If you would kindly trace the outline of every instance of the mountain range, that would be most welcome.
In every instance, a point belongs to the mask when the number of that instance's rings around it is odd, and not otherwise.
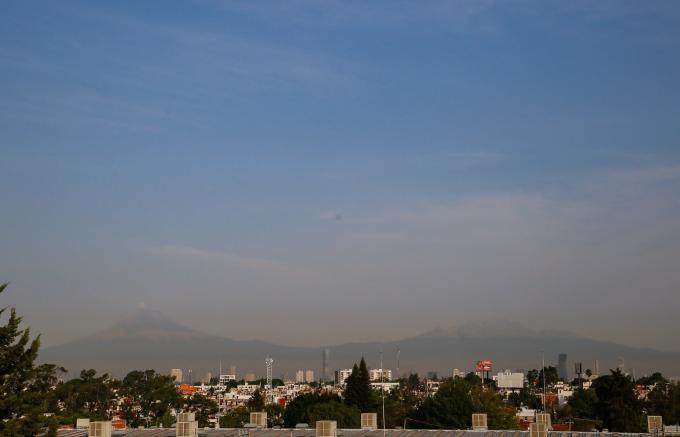
[[[370,367],[379,367],[380,350],[384,353],[384,366],[397,372],[397,350],[400,356],[398,373],[436,371],[440,375],[449,376],[453,368],[469,371],[473,370],[475,362],[481,359],[492,359],[496,370],[508,369],[525,370],[540,367],[543,352],[547,363],[556,365],[558,353],[566,353],[568,357],[568,369],[573,376],[573,362],[583,362],[583,369],[589,368],[603,373],[617,366],[623,357],[626,370],[639,376],[658,370],[669,376],[680,375],[680,352],[667,352],[646,348],[632,347],[612,342],[595,340],[567,332],[545,330],[537,331],[515,322],[499,321],[486,321],[465,324],[448,329],[438,329],[413,337],[397,341],[350,343],[329,346],[330,358],[328,365],[332,377],[333,370],[350,367],[363,356]],[[60,345],[41,350],[40,361],[60,364],[74,373],[89,367],[121,377],[130,370],[154,369],[167,374],[171,368],[191,369],[195,380],[199,380],[208,372],[217,375],[221,361],[224,370],[235,364],[240,375],[251,372],[259,376],[264,374],[264,360],[268,355],[274,358],[274,377],[292,378],[296,369],[313,369],[318,379],[321,375],[322,348],[284,346],[257,340],[239,340],[203,333],[175,322],[160,312],[149,309],[139,309],[129,317],[98,333]]]

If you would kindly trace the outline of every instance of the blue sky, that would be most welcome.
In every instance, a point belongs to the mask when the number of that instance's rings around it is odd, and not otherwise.
[[[601,338],[668,349],[678,328],[680,221],[680,4],[672,1],[640,1],[223,2],[7,2],[0,17],[0,221],[4,249],[0,254],[0,280],[13,283],[2,299],[16,305],[49,345],[77,337],[117,320],[143,301],[196,328],[237,338],[261,338],[289,344],[320,344],[363,339],[393,339],[472,320],[502,318],[521,321],[532,327],[566,329]],[[621,317],[631,320],[629,332],[620,330]]]

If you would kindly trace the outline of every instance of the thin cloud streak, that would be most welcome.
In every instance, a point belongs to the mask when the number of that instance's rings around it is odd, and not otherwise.
[[[302,272],[293,267],[283,263],[264,258],[248,257],[238,255],[219,251],[202,249],[188,246],[180,246],[168,245],[149,250],[152,253],[158,255],[184,258],[198,262],[208,262],[216,265],[241,271],[252,272],[269,275],[283,275],[287,276],[298,275]]]

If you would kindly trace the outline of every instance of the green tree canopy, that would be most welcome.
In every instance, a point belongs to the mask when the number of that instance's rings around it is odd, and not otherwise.
[[[641,432],[644,428],[644,421],[642,403],[638,398],[635,389],[635,385],[630,377],[623,374],[619,369],[608,375],[599,377],[593,383],[591,389],[595,391],[597,399],[594,410],[596,418],[601,419],[603,427],[615,432]]]
[[[347,378],[344,394],[345,402],[347,405],[354,406],[361,412],[368,412],[373,406],[371,400],[372,391],[370,385],[370,381],[369,374],[366,363],[363,357],[362,357],[359,365],[354,364],[352,374]]]
[[[427,398],[418,409],[414,417],[418,423],[419,427],[431,428],[468,429],[471,425],[471,416],[474,411],[473,406],[473,402],[471,394],[473,385],[465,379],[456,378],[442,384],[435,395]]]
[[[199,393],[195,393],[183,402],[183,410],[186,411],[194,412],[199,427],[205,427],[209,425],[209,417],[216,414],[219,408],[217,404],[214,400],[210,399]]]
[[[57,385],[55,392],[57,399],[63,404],[63,414],[67,416],[76,417],[88,417],[95,420],[103,420],[108,418],[108,412],[114,401],[114,395],[107,373],[96,377],[96,372],[93,368],[88,370],[82,370],[79,377]]]
[[[123,406],[124,417],[132,426],[145,425],[159,425],[163,416],[172,408],[178,408],[180,404],[180,397],[173,380],[170,376],[159,374],[152,370],[134,371],[127,374],[121,382],[119,394],[127,399]],[[135,405],[139,405],[140,409],[136,410]]]
[[[288,404],[283,415],[283,420],[286,427],[292,428],[299,423],[311,423],[312,419],[310,415],[311,410],[317,405],[330,402],[340,402],[339,396],[314,393],[306,393],[298,396],[290,402]]]
[[[35,361],[38,355],[40,344],[40,335],[31,340],[29,328],[21,329],[22,318],[17,315],[15,309],[11,308],[6,324],[0,326],[0,435],[7,436],[35,435],[46,425],[45,412],[53,412],[56,407],[55,399],[51,389],[56,383],[56,373],[59,369],[53,365],[44,365],[36,366]],[[7,311],[8,307],[0,308],[0,318]],[[6,289],[7,284],[0,284],[0,294]]]

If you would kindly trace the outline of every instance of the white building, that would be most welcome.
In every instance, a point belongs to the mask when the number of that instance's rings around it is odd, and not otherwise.
[[[524,387],[524,383],[525,377],[524,373],[520,372],[513,372],[507,369],[502,372],[499,372],[497,375],[493,376],[493,380],[496,381],[498,389],[509,390],[518,390]]]
[[[171,377],[174,377],[174,379],[176,383],[180,383],[183,382],[183,374],[182,369],[171,369],[170,374]]]
[[[305,374],[304,370],[297,370],[295,380],[296,383],[304,383],[305,381]]]
[[[372,381],[391,381],[392,377],[392,373],[390,369],[369,369],[369,379]]]
[[[224,374],[219,376],[219,384],[222,385],[228,385],[226,384],[230,381],[236,381],[236,375],[234,374]]]
[[[314,371],[310,369],[307,369],[305,373],[305,382],[310,383],[315,381],[314,376]]]
[[[344,384],[349,377],[350,377],[352,373],[352,369],[343,369],[338,371],[338,383],[340,384]]]
[[[452,378],[456,379],[455,378],[457,377],[462,378],[464,378],[466,375],[465,371],[462,371],[456,368],[455,367],[452,371]]]
[[[373,390],[383,390],[386,392],[390,392],[390,391],[399,387],[399,383],[397,382],[371,382],[370,385]]]

